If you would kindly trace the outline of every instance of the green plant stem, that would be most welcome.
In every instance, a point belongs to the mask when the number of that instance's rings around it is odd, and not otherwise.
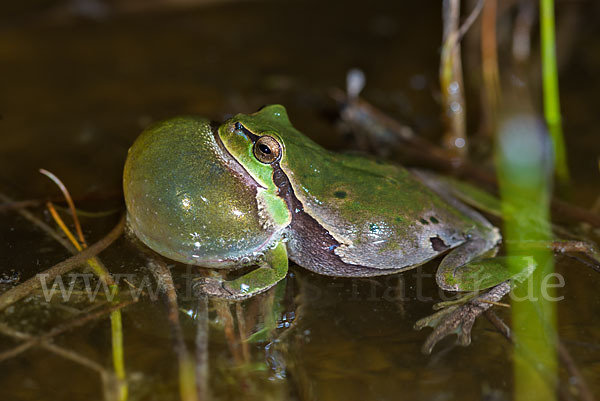
[[[566,152],[562,128],[559,97],[558,76],[556,57],[555,24],[554,7],[554,0],[541,0],[540,5],[540,19],[541,43],[544,110],[545,119],[552,138],[553,144],[555,163],[555,169],[556,175],[560,183],[565,184],[569,181],[569,175]]]
[[[124,360],[124,354],[123,333],[121,309],[112,311],[110,317],[111,323],[112,345],[112,349],[113,365],[116,377],[119,379],[119,401],[125,401],[128,399],[128,386],[126,380],[126,374]],[[115,285],[111,285],[110,289],[113,296],[113,304],[118,303],[118,287]]]
[[[525,241],[550,241],[552,237],[549,224],[550,182],[550,175],[545,164],[544,144],[537,132],[536,117],[524,115],[517,115],[506,119],[500,127],[497,147],[499,183],[505,227],[504,231],[508,255],[517,255],[520,250],[518,243]],[[551,401],[556,399],[557,380],[557,363],[556,304],[552,288],[548,288],[548,276],[553,273],[553,255],[547,247],[527,248],[527,253],[536,260],[537,268],[527,281],[514,288],[511,298],[514,348],[514,400],[519,401]],[[518,272],[519,266],[509,266]],[[540,224],[530,224],[534,220]]]

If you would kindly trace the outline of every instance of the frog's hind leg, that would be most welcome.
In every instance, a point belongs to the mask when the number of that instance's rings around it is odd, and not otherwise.
[[[490,290],[477,295],[470,295],[457,300],[436,305],[439,311],[433,315],[419,320],[414,327],[418,329],[429,326],[434,329],[425,342],[422,351],[429,354],[437,342],[451,334],[456,334],[460,345],[470,345],[470,331],[477,317],[496,303],[510,291],[514,286],[530,277],[536,267],[536,263],[532,256],[514,256],[485,258],[485,240],[474,240],[457,248],[440,263],[436,277],[439,286],[446,291],[477,292],[490,288]],[[584,262],[596,271],[600,271],[600,251],[597,245],[589,242],[570,240],[554,240],[552,241],[521,241],[513,243],[512,247],[521,247],[523,251],[535,249],[550,249],[556,252],[566,254],[584,254],[591,262]],[[474,257],[470,256],[477,253],[481,255]]]
[[[505,281],[510,280],[521,282],[531,275],[536,266],[534,259],[529,256],[513,256],[495,257],[497,248],[489,246],[489,241],[482,239],[472,239],[449,253],[441,262],[436,273],[436,280],[439,287],[446,291],[463,292],[481,291],[495,286]]]
[[[201,294],[213,297],[236,301],[246,299],[266,291],[276,284],[286,276],[288,269],[288,257],[286,247],[284,243],[280,242],[276,247],[268,251],[265,255],[264,262],[257,268],[249,272],[234,280],[224,280],[213,277],[200,278],[194,285],[194,289]]]
[[[496,249],[488,239],[472,239],[449,253],[441,262],[436,275],[436,280],[439,286],[446,291],[463,292],[471,292],[471,294],[456,301],[438,304],[436,309],[441,309],[435,314],[420,320],[415,324],[415,328],[431,327],[435,329],[428,337],[422,348],[423,352],[430,353],[437,342],[451,334],[457,334],[459,344],[465,346],[471,343],[470,333],[476,318],[496,303],[508,293],[512,287],[511,281],[523,281],[532,274],[536,266],[534,259],[530,256],[490,257],[495,255]],[[476,294],[487,289],[486,293]]]

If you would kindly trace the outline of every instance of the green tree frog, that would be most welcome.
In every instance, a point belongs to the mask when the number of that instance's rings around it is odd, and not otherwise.
[[[397,165],[357,155],[333,153],[321,147],[293,127],[283,105],[269,105],[252,114],[239,114],[217,126],[201,117],[178,117],[157,124],[144,131],[129,150],[124,170],[124,192],[130,228],[143,243],[165,257],[184,263],[219,269],[232,269],[253,265],[258,267],[236,279],[227,281],[210,278],[202,280],[202,289],[207,295],[238,300],[263,292],[285,277],[288,267],[288,258],[300,266],[319,274],[338,277],[365,277],[391,274],[414,268],[444,254],[436,275],[437,284],[446,291],[470,291],[491,287],[512,278],[505,265],[486,258],[501,240],[500,232],[482,216],[428,183],[428,179]],[[532,265],[524,259],[523,270],[528,273]]]

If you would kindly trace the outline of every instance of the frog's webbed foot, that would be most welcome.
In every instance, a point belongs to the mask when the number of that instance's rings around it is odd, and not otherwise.
[[[443,309],[433,315],[420,320],[416,323],[415,328],[420,329],[427,326],[434,328],[422,348],[424,353],[430,353],[437,342],[451,334],[457,334],[459,345],[468,346],[471,340],[470,334],[476,318],[507,294],[510,290],[513,283],[520,283],[529,277],[536,267],[534,259],[528,256],[508,256],[483,259],[473,259],[471,255],[481,254],[482,244],[474,241],[459,248],[447,255],[441,262],[436,275],[437,284],[444,290],[451,291],[476,293],[482,290],[490,289],[474,297],[470,294],[459,301],[442,305]]]
[[[428,337],[422,347],[422,353],[430,354],[434,346],[442,339],[452,334],[457,334],[457,343],[462,346],[468,346],[471,341],[471,330],[478,316],[480,315],[492,306],[509,292],[511,287],[508,281],[500,284],[488,291],[475,297],[469,296],[464,297],[460,300],[465,302],[461,305],[453,303],[430,316],[424,318],[417,321],[414,327],[419,330],[425,327],[432,327],[434,330]]]
[[[284,243],[280,242],[277,246],[266,253],[264,261],[259,267],[233,280],[225,280],[214,277],[206,277],[197,279],[193,286],[195,291],[202,295],[230,300],[237,301],[246,299],[266,291],[276,284],[286,276],[288,268],[288,261],[286,248]]]

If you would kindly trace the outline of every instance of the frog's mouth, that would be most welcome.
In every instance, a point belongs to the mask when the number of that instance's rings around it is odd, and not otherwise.
[[[249,173],[236,159],[228,150],[223,143],[219,135],[218,130],[220,124],[216,122],[211,122],[211,131],[214,138],[216,144],[221,151],[223,156],[223,160],[226,164],[229,169],[235,174],[248,186],[255,189],[255,190],[259,188],[266,189],[266,188],[258,183]]]

